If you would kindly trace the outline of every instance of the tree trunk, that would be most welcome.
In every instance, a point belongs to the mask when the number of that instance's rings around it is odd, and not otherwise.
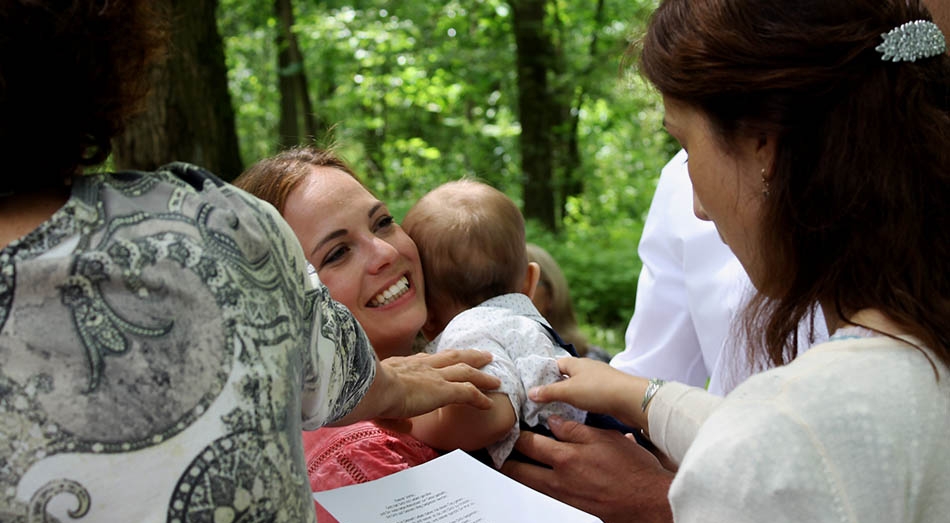
[[[206,168],[227,180],[235,178],[243,169],[236,132],[234,114],[229,95],[223,45],[216,23],[217,0],[156,0],[156,5],[170,14],[171,42],[167,62],[151,70],[153,91],[147,101],[144,113],[131,122],[125,133],[114,140],[114,163],[117,168],[151,170],[170,161],[187,161]]]
[[[515,34],[518,92],[518,110],[521,127],[520,145],[523,180],[524,216],[529,219],[535,219],[551,231],[557,230],[556,209],[553,187],[553,126],[554,120],[551,116],[552,103],[547,76],[552,55],[552,45],[544,29],[545,0],[511,0],[513,29]]]
[[[565,155],[561,165],[562,190],[560,203],[562,216],[566,213],[566,206],[568,197],[580,195],[584,189],[583,179],[577,171],[581,163],[578,132],[580,114],[587,95],[586,85],[597,64],[597,58],[598,30],[604,25],[604,0],[598,0],[593,17],[595,30],[591,37],[588,54],[589,58],[587,65],[578,77],[581,84],[577,90],[575,98],[566,113],[568,118],[566,123],[567,133],[561,140]]]
[[[304,62],[295,33],[293,32],[294,16],[291,0],[274,0],[274,10],[278,23],[276,42],[278,53],[278,83],[280,95],[280,105],[279,140],[282,148],[313,141],[316,136],[318,125],[310,100]]]

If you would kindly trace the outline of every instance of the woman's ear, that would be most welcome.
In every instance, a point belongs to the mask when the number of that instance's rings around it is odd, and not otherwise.
[[[762,175],[763,181],[769,181],[771,178],[776,146],[776,139],[774,135],[763,133],[759,135],[757,145],[755,152],[755,158],[756,164],[763,170]]]
[[[522,293],[533,299],[534,297],[541,274],[541,270],[539,264],[535,262],[528,262],[527,271]]]

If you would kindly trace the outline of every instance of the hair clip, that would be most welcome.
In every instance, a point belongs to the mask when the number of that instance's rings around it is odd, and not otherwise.
[[[874,49],[882,54],[882,61],[908,61],[913,62],[918,59],[927,58],[940,55],[946,52],[946,40],[940,29],[935,23],[924,20],[916,20],[901,25],[882,35],[884,41]]]

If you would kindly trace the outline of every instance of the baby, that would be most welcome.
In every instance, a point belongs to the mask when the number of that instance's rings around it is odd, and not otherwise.
[[[527,261],[524,219],[514,202],[501,192],[485,184],[469,179],[443,184],[426,195],[411,208],[403,222],[403,227],[417,245],[422,260],[429,316],[422,332],[429,341],[426,352],[462,347],[490,351],[495,360],[482,370],[502,379],[502,387],[491,394],[495,405],[487,412],[464,406],[449,406],[413,419],[412,435],[433,447],[445,450],[460,448],[469,451],[486,449],[494,466],[499,467],[510,454],[522,427],[542,425],[551,414],[582,423],[587,413],[564,403],[537,404],[527,398],[527,389],[562,379],[555,359],[571,355],[563,348],[563,343],[531,301],[540,276],[539,265]]]

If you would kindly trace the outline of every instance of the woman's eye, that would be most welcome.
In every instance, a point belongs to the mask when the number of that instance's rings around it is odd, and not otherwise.
[[[339,246],[332,249],[324,258],[321,264],[321,268],[329,264],[331,264],[342,259],[346,254],[349,250],[349,248],[345,246]]]
[[[375,228],[376,231],[384,230],[390,227],[395,223],[394,218],[390,215],[384,215],[377,220]]]

